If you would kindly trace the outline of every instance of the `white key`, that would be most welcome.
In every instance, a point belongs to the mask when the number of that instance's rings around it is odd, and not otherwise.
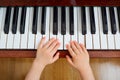
[[[78,19],[77,17],[78,21],[78,37],[79,41],[77,42],[84,44],[85,44],[84,34],[83,36],[82,33],[82,27],[81,14],[81,7],[78,7]]]
[[[20,47],[20,30],[19,32],[20,26],[21,14],[22,8],[20,6],[18,16],[17,27],[17,31],[15,35],[14,34],[14,39],[13,48],[15,49],[19,49]]]
[[[118,22],[118,16],[116,7],[114,7],[115,14],[115,18],[116,22],[117,31],[115,35],[115,47],[116,49],[120,49],[120,37],[119,30],[119,26],[120,26]]]
[[[42,37],[41,32],[41,21],[42,17],[41,19],[42,15],[42,7],[38,7],[38,16],[37,29],[36,39],[35,43],[36,41],[35,45],[35,49],[37,49],[39,44]]]
[[[57,38],[60,42],[61,43],[59,49],[60,50],[64,49],[63,48],[63,35],[61,35],[61,7],[58,7],[58,33]]]
[[[74,16],[73,14],[74,18],[74,35],[71,35],[71,40],[74,41],[72,40],[78,41],[77,38],[77,25],[78,27],[77,22],[77,16],[78,18],[77,13],[77,7],[73,7]]]
[[[67,45],[70,41],[69,26],[70,26],[69,23],[69,7],[66,7],[66,35],[64,35],[64,49],[66,49],[66,43]]]
[[[34,47],[35,41],[34,43],[35,38],[35,34],[32,34],[32,28],[33,20],[33,16],[34,8],[32,7],[30,7],[30,12],[29,25],[28,38],[28,49],[34,49]]]
[[[93,34],[93,48],[96,49],[100,49],[100,45],[99,32],[99,22],[98,18],[99,20],[98,15],[98,8],[96,7],[94,7],[94,12],[95,22],[96,32],[97,33]]]
[[[25,27],[25,33],[23,34],[21,34],[21,41],[20,48],[23,49],[27,49],[28,39],[28,30],[30,17],[30,8],[27,8],[26,10],[26,14]]]
[[[56,35],[53,34],[53,7],[50,7],[50,31],[49,35],[50,33],[50,38],[56,38]]]
[[[98,13],[99,19],[99,23],[100,35],[100,39],[101,43],[100,41],[101,45],[101,49],[108,49],[107,46],[107,38],[105,34],[103,34],[103,27],[102,18],[101,9],[102,8],[98,7]]]
[[[115,49],[114,38],[114,36],[111,32],[111,27],[110,16],[109,9],[110,8],[106,7],[107,16],[108,28],[108,33],[107,37],[108,41],[108,49]]]
[[[87,28],[86,41],[86,48],[88,49],[92,49],[93,48],[92,41],[92,35],[90,31],[91,30],[90,27],[90,20],[89,7],[86,7],[86,28],[87,26],[86,30]]]
[[[4,26],[6,13],[6,8],[3,8],[3,14],[1,11],[2,16],[1,17],[2,20],[1,23],[0,27],[1,26],[0,39],[0,49],[6,49],[6,46],[7,34],[4,33]]]
[[[1,28],[2,28],[1,24],[2,26],[2,22],[3,12],[3,8],[0,8],[0,35],[2,30]]]
[[[49,31],[50,19],[50,7],[46,7],[46,17],[45,21],[46,19],[45,27],[46,25],[45,35],[42,35],[46,37],[46,42],[49,41]]]
[[[13,47],[14,35],[12,32],[12,28],[13,16],[14,8],[12,8],[11,11],[10,23],[9,28],[9,32],[7,36],[7,49],[12,49]]]
[[[3,13],[4,8],[0,8],[0,18],[1,16],[0,21],[0,35],[1,37],[2,27],[2,22],[3,18],[2,20],[4,14]],[[1,39],[1,38],[0,37],[0,39]]]

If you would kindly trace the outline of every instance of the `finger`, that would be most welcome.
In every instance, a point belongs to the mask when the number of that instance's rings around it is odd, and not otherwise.
[[[58,41],[56,40],[49,46],[48,50],[49,48],[50,52],[52,51],[54,47],[58,44]]]
[[[56,43],[58,44],[53,48],[54,49],[50,52],[54,55],[58,49],[60,45],[60,43]]]
[[[66,47],[72,57],[74,57],[76,55],[70,46],[70,45],[67,44]]]
[[[43,46],[45,41],[45,37],[43,37],[40,42],[39,45],[38,49],[39,48]]]
[[[53,59],[52,63],[58,60],[59,58],[59,54],[61,53],[57,53],[53,58]]]
[[[44,48],[48,48],[56,39],[55,38],[51,38],[50,41],[47,42],[44,46]]]
[[[82,47],[83,52],[87,53],[87,50],[83,44],[80,44],[81,49]]]
[[[74,53],[79,54],[80,53],[78,49],[76,47],[73,41],[71,42],[70,43],[70,44],[74,52]]]
[[[80,52],[81,53],[82,53],[82,49],[79,44],[78,42],[74,41],[74,43],[77,48]]]
[[[66,58],[69,64],[71,64],[73,67],[73,63],[71,59],[67,54],[66,57]]]

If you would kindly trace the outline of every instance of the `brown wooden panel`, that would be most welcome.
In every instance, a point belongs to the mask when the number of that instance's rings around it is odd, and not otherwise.
[[[4,57],[8,58],[6,57],[10,58],[8,57],[15,58],[13,57],[24,58],[34,58],[36,54],[36,50],[0,50],[0,57]],[[120,50],[88,50],[90,57],[95,58],[96,57],[101,58],[105,58],[108,57],[106,58],[113,57],[120,57]],[[66,56],[64,55],[69,55],[68,51],[64,50],[60,50],[57,52],[60,52],[60,57],[63,58]]]
[[[120,6],[120,0],[1,0],[0,2],[0,6]]]
[[[0,80],[24,80],[26,75],[30,69],[33,61],[35,59],[31,58],[0,58]],[[92,67],[93,72],[95,76],[95,80],[120,80],[120,58],[101,58],[103,59],[99,58],[90,58],[90,64]],[[58,60],[54,63],[46,66],[46,67],[42,73],[41,78],[40,80],[83,80],[79,78],[81,77],[80,76],[79,74],[74,68],[70,66],[65,58],[62,58]]]

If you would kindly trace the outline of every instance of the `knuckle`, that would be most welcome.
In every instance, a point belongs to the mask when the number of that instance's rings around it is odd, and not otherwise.
[[[55,42],[51,45],[56,45],[58,43],[56,42]]]

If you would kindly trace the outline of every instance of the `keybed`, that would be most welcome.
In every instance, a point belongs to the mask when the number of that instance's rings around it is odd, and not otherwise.
[[[74,40],[85,45],[87,49],[91,50],[95,49],[96,50],[111,50],[115,49],[119,50],[120,48],[120,7],[77,7],[79,6],[74,7],[74,6],[69,7],[61,6],[63,7],[58,6],[50,7],[39,7],[35,6],[37,7],[0,7],[0,18],[1,16],[0,23],[0,49],[37,49],[38,47],[39,42],[43,36],[46,36],[46,41],[50,41],[48,40],[53,37],[59,40],[61,44],[61,45],[58,50],[66,50],[66,46],[70,41]]]

